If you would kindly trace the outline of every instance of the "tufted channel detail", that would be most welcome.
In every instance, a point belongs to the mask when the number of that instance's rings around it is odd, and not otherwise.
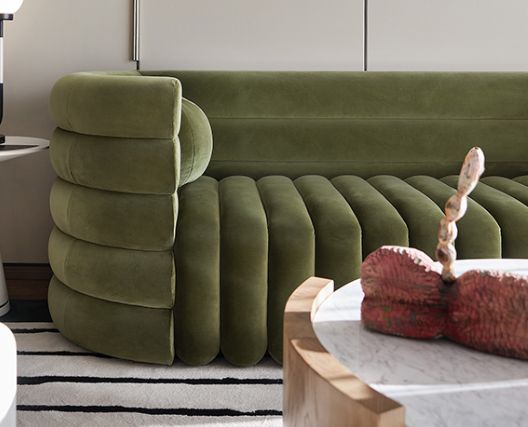
[[[180,213],[175,246],[176,273],[175,340],[176,354],[187,363],[200,364],[210,362],[220,351],[232,364],[249,365],[258,362],[267,351],[280,362],[282,353],[282,312],[288,296],[303,280],[312,275],[334,278],[338,287],[358,277],[361,261],[372,251],[384,244],[417,246],[433,257],[438,227],[444,203],[455,191],[456,176],[438,179],[427,176],[416,176],[405,179],[389,176],[376,176],[365,180],[356,176],[340,176],[330,180],[321,176],[309,175],[293,180],[283,176],[270,176],[255,180],[241,176],[229,177],[219,181],[209,177],[202,177],[180,189]],[[523,230],[528,230],[528,188],[521,177],[514,180],[488,176],[477,188],[466,215],[460,222],[457,249],[460,258],[497,258],[504,254],[508,256],[523,256],[528,240]]]
[[[93,350],[137,360],[171,364],[175,355],[185,363],[199,365],[208,363],[221,353],[231,363],[242,366],[255,364],[268,352],[279,362],[282,357],[282,315],[286,300],[299,283],[312,275],[333,278],[338,287],[358,277],[362,259],[381,245],[412,245],[433,256],[438,225],[444,203],[455,190],[456,176],[438,179],[427,176],[416,176],[405,179],[384,175],[365,179],[355,176],[341,176],[331,179],[310,174],[293,180],[283,176],[270,176],[256,180],[240,175],[219,180],[203,176],[179,189],[179,213],[175,236],[174,252],[164,249],[165,242],[137,241],[148,250],[139,250],[128,242],[118,239],[139,219],[129,215],[125,209],[112,213],[116,224],[105,233],[95,232],[83,222],[84,215],[94,217],[112,208],[75,210],[77,202],[89,207],[93,191],[79,187],[76,197],[66,183],[59,181],[52,195],[52,208],[57,226],[50,239],[50,259],[56,277],[51,285],[52,301],[69,301],[60,307],[50,306],[54,319],[69,338]],[[528,257],[528,183],[528,177],[511,178],[485,177],[472,195],[466,216],[459,222],[459,234],[456,244],[459,258]],[[140,330],[147,335],[140,345],[134,346]],[[123,203],[133,205],[135,195],[127,195]],[[111,247],[100,236],[113,239]],[[85,335],[87,330],[93,331],[93,337]],[[172,229],[168,223],[161,229]],[[121,339],[111,339],[117,333]]]
[[[282,357],[282,315],[286,300],[299,283],[313,275],[333,278],[338,287],[358,277],[361,260],[381,245],[413,245],[433,256],[437,230],[444,203],[455,190],[456,176],[439,179],[418,175],[405,179],[384,175],[365,179],[355,176],[341,176],[331,179],[310,174],[293,180],[283,176],[270,176],[256,180],[239,175],[219,180],[203,176],[179,189],[179,212],[173,256],[170,250],[137,250],[115,238],[114,247],[105,246],[99,235],[82,223],[83,217],[73,208],[59,210],[65,203],[57,194],[51,198],[57,226],[50,239],[50,260],[56,276],[51,285],[52,301],[69,301],[60,307],[50,306],[59,327],[71,339],[93,350],[137,360],[171,364],[175,355],[185,363],[199,365],[208,363],[221,353],[231,363],[242,366],[255,364],[268,352],[279,362]],[[456,243],[459,258],[495,258],[503,256],[528,256],[528,183],[528,176],[512,179],[485,177],[472,195],[466,216],[459,222],[459,236]],[[69,188],[60,181],[54,192],[70,194]],[[124,214],[122,223],[125,229],[134,218]],[[119,236],[119,227],[115,227],[106,237]],[[91,195],[83,196],[82,191],[76,198],[90,200]],[[141,345],[133,346],[142,332]]]

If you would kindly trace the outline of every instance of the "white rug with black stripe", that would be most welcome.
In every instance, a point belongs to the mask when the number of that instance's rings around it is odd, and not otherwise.
[[[205,367],[190,367],[177,363],[171,367],[156,366],[118,360],[91,353],[70,343],[60,335],[51,323],[18,323],[5,323],[14,333],[17,341],[18,361],[17,417],[19,426],[106,426],[137,425],[160,426],[164,425],[262,427],[281,426],[282,388],[282,369],[269,358],[252,368],[236,368],[220,359]]]

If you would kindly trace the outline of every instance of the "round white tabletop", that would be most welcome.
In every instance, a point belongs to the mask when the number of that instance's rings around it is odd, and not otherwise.
[[[320,307],[314,319],[314,329],[321,344],[356,376],[376,390],[406,406],[406,426],[528,426],[528,362],[487,354],[470,349],[444,339],[423,341],[385,335],[367,330],[362,326],[360,319],[360,308],[363,297],[360,282],[356,280],[333,293]],[[457,275],[474,268],[498,269],[528,275],[528,260],[468,260],[456,262],[455,270]]]
[[[49,148],[49,141],[45,139],[29,137],[15,136],[5,136],[6,143],[0,144],[0,161],[8,160],[26,155]]]

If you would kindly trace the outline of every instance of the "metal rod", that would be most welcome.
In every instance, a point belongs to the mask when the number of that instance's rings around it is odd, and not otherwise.
[[[364,29],[363,50],[363,71],[367,71],[368,69],[368,0],[364,0]]]
[[[2,36],[0,34],[0,85],[2,85],[4,81],[4,40]],[[1,115],[0,117],[0,123],[1,121]]]
[[[3,119],[4,101],[4,41],[3,37],[4,33],[4,21],[8,21],[13,20],[13,14],[0,14],[0,125]],[[2,299],[2,286],[6,287],[5,286],[5,281],[3,278],[3,273],[1,269],[0,270],[0,299]],[[7,305],[0,307],[0,313],[5,313],[10,310],[8,302]],[[0,133],[0,144],[5,144],[5,136]],[[0,305],[2,305],[3,301],[0,301]],[[2,284],[2,280],[4,280],[4,284]],[[0,266],[1,268],[1,259],[0,261]]]
[[[140,58],[140,0],[133,0],[133,31],[132,60],[139,64]]]

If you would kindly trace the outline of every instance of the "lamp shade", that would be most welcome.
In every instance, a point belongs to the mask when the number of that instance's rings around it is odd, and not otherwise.
[[[17,12],[21,6],[23,2],[23,0],[0,0],[0,14],[13,14]]]

